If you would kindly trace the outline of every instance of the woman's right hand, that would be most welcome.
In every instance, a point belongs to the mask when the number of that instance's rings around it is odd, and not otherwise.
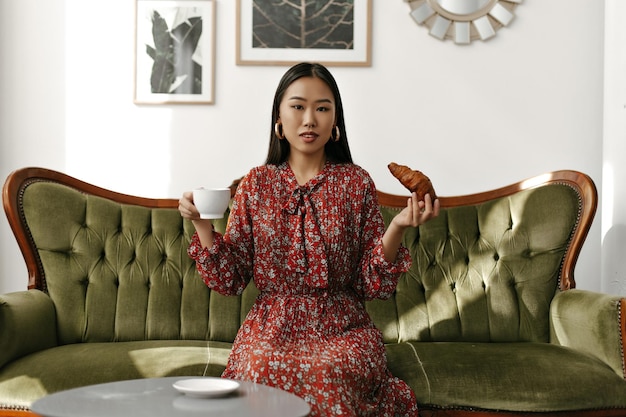
[[[193,202],[193,192],[188,191],[183,193],[182,197],[180,198],[179,203],[178,209],[182,217],[191,220],[200,220],[200,215],[198,211]]]
[[[203,246],[203,247],[210,248],[213,244],[213,227],[210,219],[200,219],[200,214],[193,202],[193,192],[189,191],[183,193],[183,194],[179,201],[178,210],[183,218],[191,220]]]

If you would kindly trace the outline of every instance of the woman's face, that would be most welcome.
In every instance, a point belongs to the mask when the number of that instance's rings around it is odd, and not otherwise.
[[[287,88],[280,104],[278,122],[282,124],[283,133],[290,145],[290,153],[293,157],[298,153],[310,156],[323,154],[325,145],[331,137],[335,124],[335,103],[332,91],[324,81],[315,77],[302,77],[295,81]]]

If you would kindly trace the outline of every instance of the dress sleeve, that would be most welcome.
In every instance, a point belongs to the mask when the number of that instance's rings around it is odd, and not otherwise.
[[[408,249],[403,246],[399,247],[395,262],[388,262],[383,254],[382,239],[385,229],[383,219],[380,211],[374,183],[370,180],[365,196],[361,221],[360,254],[359,273],[353,285],[358,294],[366,300],[377,298],[385,299],[390,297],[395,290],[400,274],[407,271],[411,266],[412,261]]]
[[[251,207],[247,205],[251,199],[244,197],[254,192],[246,176],[238,186],[224,235],[214,231],[214,243],[210,249],[204,248],[200,242],[198,235],[195,232],[188,248],[188,255],[195,261],[197,270],[207,286],[223,295],[240,295],[252,278],[253,251],[252,230],[250,211]]]

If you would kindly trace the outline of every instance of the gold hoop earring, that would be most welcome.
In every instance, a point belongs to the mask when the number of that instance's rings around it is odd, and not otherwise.
[[[340,131],[338,126],[336,124],[335,129],[335,137],[333,138],[334,142],[338,142],[339,141],[341,136]]]
[[[285,137],[282,131],[282,124],[278,122],[276,122],[274,127],[274,131],[276,136],[279,140],[285,139]]]

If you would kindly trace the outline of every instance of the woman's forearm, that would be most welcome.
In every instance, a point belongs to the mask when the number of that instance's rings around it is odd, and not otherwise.
[[[393,223],[391,223],[385,232],[382,239],[383,252],[386,260],[389,262],[395,262],[397,256],[398,250],[401,244],[404,231],[404,229],[398,226]]]
[[[193,220],[192,222],[196,230],[199,239],[203,247],[209,249],[213,246],[213,228],[212,224],[210,220]]]

